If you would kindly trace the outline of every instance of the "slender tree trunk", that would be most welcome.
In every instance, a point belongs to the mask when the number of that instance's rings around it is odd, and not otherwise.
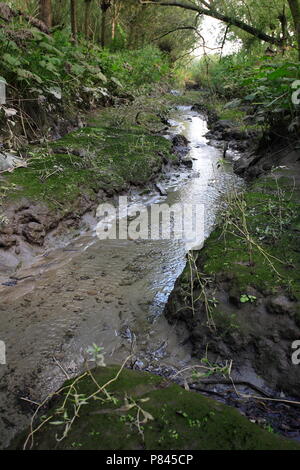
[[[92,0],[85,0],[85,8],[84,27],[84,34],[86,39],[88,40],[89,38],[89,24],[90,18],[91,4]]]
[[[128,39],[128,48],[130,49],[132,48],[134,33],[134,23],[135,22],[131,21],[129,30]]]
[[[101,47],[103,48],[105,47],[105,43],[106,27],[106,10],[102,9],[101,26],[101,38],[100,43],[101,41]]]
[[[52,27],[52,9],[51,0],[39,0],[39,17],[46,25],[49,29]]]
[[[300,62],[300,1],[298,0],[288,0],[289,6],[292,14],[294,25],[295,32],[298,50],[298,57]]]
[[[281,25],[282,43],[281,50],[283,55],[285,54],[288,38],[288,22],[286,14],[286,6],[284,3],[282,13],[279,14],[278,19],[279,20]]]
[[[117,18],[113,17],[112,22],[112,39],[113,41],[115,37],[116,27],[116,19]]]
[[[71,22],[72,38],[75,44],[77,41],[77,1],[75,0],[70,0],[70,6]]]
[[[111,34],[112,40],[115,38],[116,30],[119,17],[121,9],[121,5],[122,6],[119,0],[114,0],[113,5],[112,3],[113,9],[112,17]]]
[[[101,10],[102,14],[101,23],[101,46],[104,47],[105,47],[106,32],[106,22],[107,10],[110,8],[112,0],[101,0],[100,5]]]

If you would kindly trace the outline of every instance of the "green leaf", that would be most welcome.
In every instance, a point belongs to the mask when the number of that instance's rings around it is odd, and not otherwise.
[[[246,303],[249,302],[249,299],[247,294],[243,294],[240,298],[240,302],[242,303]]]
[[[232,109],[237,107],[241,105],[241,99],[237,98],[229,102],[224,105],[224,109]]]
[[[39,62],[39,65],[43,68],[53,73],[57,74],[58,71],[56,66],[51,62],[43,60]]]
[[[71,68],[72,72],[73,73],[78,76],[83,75],[85,71],[85,67],[82,66],[77,64],[71,64]]]
[[[39,83],[43,83],[43,82],[42,78],[35,74],[25,69],[18,69],[17,71],[17,75],[22,79],[30,79],[34,80]]]
[[[248,95],[244,97],[244,100],[251,101],[255,99],[257,97],[258,93],[256,92],[253,93]]]
[[[22,63],[21,62],[18,58],[7,53],[4,53],[2,57],[5,62],[13,66],[18,66]]]
[[[46,90],[46,91],[57,99],[60,100],[61,100],[62,96],[62,92],[61,88],[57,87],[53,87]]]
[[[96,74],[96,77],[105,83],[107,83],[108,80],[107,79],[105,75],[100,71]]]
[[[123,88],[123,86],[117,78],[113,77],[111,77],[111,81],[115,83],[118,87]]]
[[[64,55],[63,52],[62,52],[54,46],[50,44],[45,42],[41,42],[39,45],[41,48],[49,52],[59,56],[63,56]]]
[[[242,296],[241,294],[240,301],[241,303],[245,303],[249,302],[253,303],[253,302],[258,299],[255,296],[247,294],[243,294]]]

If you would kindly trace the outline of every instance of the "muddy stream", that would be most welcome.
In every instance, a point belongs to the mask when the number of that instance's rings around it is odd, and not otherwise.
[[[65,379],[62,367],[71,376],[80,372],[87,357],[86,349],[94,343],[104,348],[106,364],[121,363],[133,349],[136,357],[135,367],[166,375],[197,362],[191,357],[189,345],[179,341],[177,333],[167,322],[162,314],[165,304],[177,278],[185,267],[187,246],[183,240],[98,240],[95,228],[72,239],[61,240],[55,248],[49,249],[35,259],[33,264],[18,271],[18,277],[24,279],[11,286],[0,285],[0,339],[6,343],[7,365],[0,365],[0,446],[5,448],[16,432],[28,424],[33,409],[21,397],[39,401],[59,387]],[[193,168],[175,169],[161,182],[168,195],[162,196],[153,190],[149,195],[135,189],[128,197],[131,205],[141,204],[178,203],[203,204],[205,209],[205,237],[212,230],[222,198],[232,187],[241,184],[239,180],[232,172],[230,165],[218,165],[222,152],[209,144],[204,136],[208,130],[205,120],[189,107],[179,107],[170,121],[170,134],[184,134],[190,142],[189,158],[193,160]]]

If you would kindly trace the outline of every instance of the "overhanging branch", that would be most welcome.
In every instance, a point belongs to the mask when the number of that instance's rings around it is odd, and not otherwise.
[[[155,41],[159,40],[168,35],[178,31],[188,30],[192,30],[193,31],[197,34],[199,35],[199,33],[196,27],[192,26],[179,26],[167,32],[166,32],[155,38],[154,37],[154,41]]]
[[[236,18],[224,15],[211,7],[209,5],[207,2],[202,0],[201,3],[207,7],[205,8],[192,4],[188,4],[183,2],[171,1],[167,1],[139,0],[139,3],[145,5],[151,5],[171,7],[176,7],[184,9],[208,16],[219,20],[231,26],[234,26],[252,35],[265,42],[278,46],[282,46],[282,39],[273,37],[254,27]]]

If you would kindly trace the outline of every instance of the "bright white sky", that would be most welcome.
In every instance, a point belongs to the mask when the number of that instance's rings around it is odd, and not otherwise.
[[[207,16],[205,16],[201,24],[200,29],[200,34],[204,37],[206,46],[213,49],[219,46],[221,46],[223,38],[221,32],[222,31],[221,27],[222,23],[218,20]],[[239,50],[239,44],[231,41],[226,41],[223,50],[223,55],[227,55]],[[201,57],[203,54],[203,47],[200,47],[194,51],[193,55]],[[220,49],[213,50],[209,49],[206,49],[206,53],[209,54],[219,53]]]

